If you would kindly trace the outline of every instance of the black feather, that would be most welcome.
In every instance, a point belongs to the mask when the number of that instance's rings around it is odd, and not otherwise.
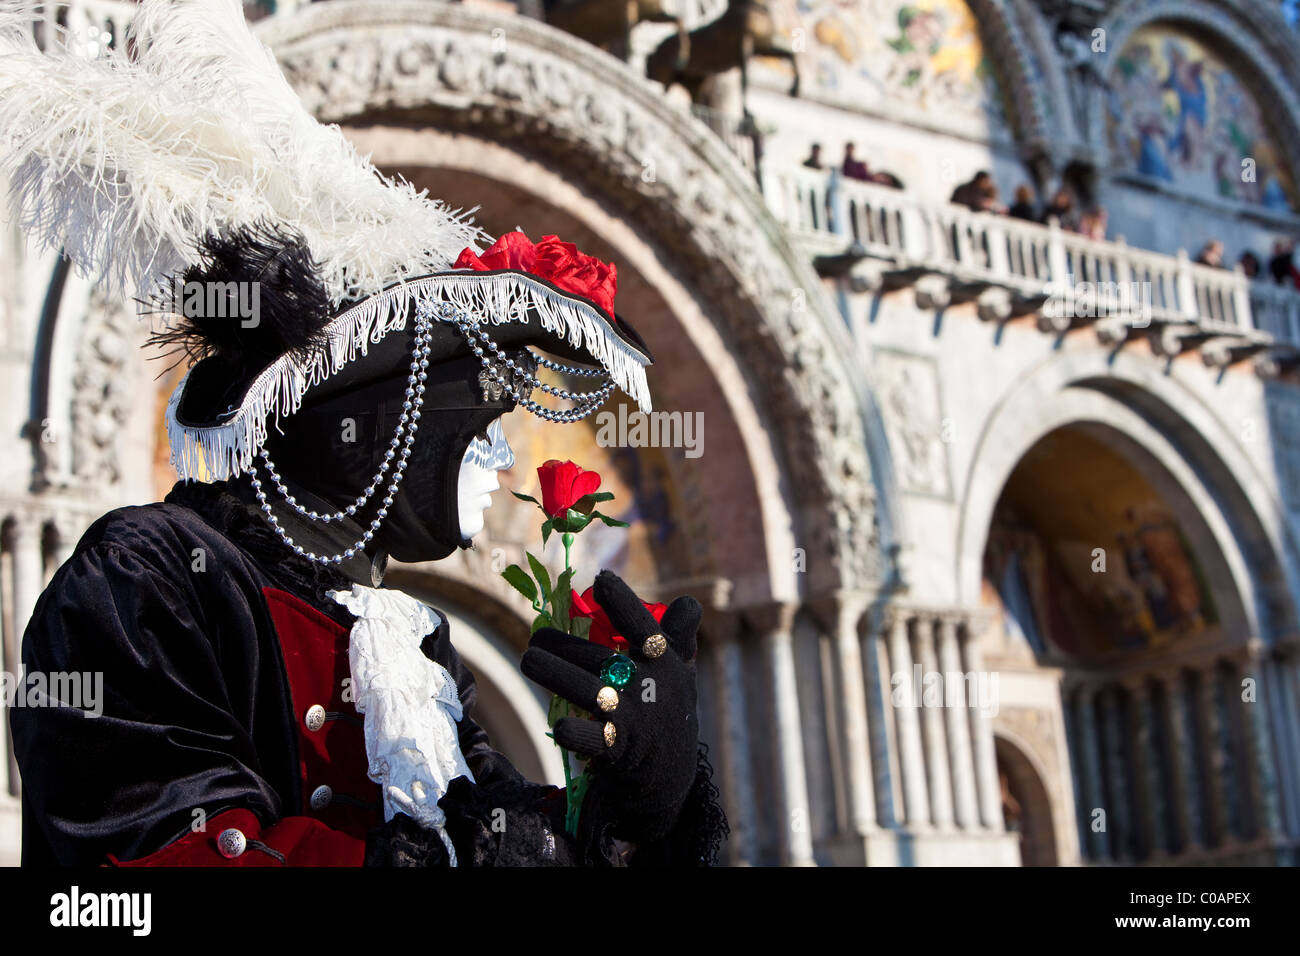
[[[208,236],[200,248],[198,260],[177,276],[159,286],[149,304],[151,311],[168,314],[167,327],[151,335],[150,344],[186,354],[191,362],[216,356],[236,379],[253,375],[287,352],[302,358],[325,345],[324,327],[334,315],[314,258],[301,236],[260,224]]]

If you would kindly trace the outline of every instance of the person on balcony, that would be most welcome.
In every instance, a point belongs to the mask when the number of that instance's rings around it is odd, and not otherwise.
[[[1062,229],[1069,231],[1078,231],[1080,219],[1075,203],[1073,195],[1069,189],[1062,187],[1054,195],[1052,199],[1043,210],[1041,220],[1044,224],[1048,224],[1052,219],[1056,219]]]
[[[1022,184],[1015,190],[1013,203],[1008,210],[1008,216],[1027,221],[1035,222],[1039,221],[1039,214],[1036,204],[1034,190],[1027,184]]]
[[[867,163],[855,157],[855,147],[853,143],[845,143],[844,156],[841,169],[843,175],[847,178],[859,181],[872,181],[872,175]]]
[[[818,170],[822,170],[825,168],[821,156],[821,145],[818,143],[812,143],[809,156],[803,161],[802,165],[807,168]]]
[[[1293,262],[1295,243],[1294,239],[1279,239],[1274,243],[1273,254],[1268,266],[1269,272],[1276,284],[1291,287],[1300,288],[1300,275]]]
[[[1253,251],[1248,249],[1242,252],[1238,260],[1238,266],[1241,271],[1248,279],[1255,280],[1259,278],[1262,270],[1261,262],[1259,258]]]
[[[1196,263],[1214,268],[1225,269],[1224,256],[1224,245],[1222,241],[1217,239],[1213,239],[1206,242],[1195,258]]]
[[[1002,214],[1006,213],[1006,208],[1000,204],[997,186],[989,172],[981,170],[968,181],[959,185],[952,193],[950,200],[953,204],[962,205],[976,212],[988,212]]]
[[[1097,241],[1104,241],[1107,237],[1108,212],[1102,207],[1094,206],[1088,209],[1079,220],[1077,232],[1087,238]]]

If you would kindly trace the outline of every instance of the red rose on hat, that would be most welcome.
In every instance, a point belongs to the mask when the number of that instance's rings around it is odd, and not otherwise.
[[[613,319],[617,279],[617,266],[578,251],[574,244],[562,241],[555,235],[547,235],[534,245],[522,231],[506,232],[480,255],[467,247],[456,260],[454,268],[469,268],[478,271],[513,269],[527,272],[546,280],[563,290],[589,299]]]

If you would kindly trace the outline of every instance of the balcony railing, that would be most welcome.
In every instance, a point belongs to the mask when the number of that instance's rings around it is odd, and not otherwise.
[[[776,216],[816,254],[831,256],[853,248],[854,254],[886,263],[891,276],[939,274],[964,287],[1007,289],[1021,301],[1042,303],[1047,297],[1086,286],[1100,317],[1140,309],[1130,328],[1180,326],[1179,337],[1236,339],[1229,346],[1300,346],[1300,292],[1249,280],[1243,273],[1194,264],[1184,252],[1171,256],[1134,248],[1121,241],[1097,241],[1059,228],[966,209],[956,205],[925,203],[906,191],[845,179],[837,173],[797,166],[764,170],[764,196]]]

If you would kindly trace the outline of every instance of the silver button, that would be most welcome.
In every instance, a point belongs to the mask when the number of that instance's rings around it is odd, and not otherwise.
[[[247,847],[247,839],[240,829],[230,828],[219,833],[217,840],[218,849],[222,856],[228,859],[233,859],[242,855]]]
[[[331,804],[333,797],[333,793],[332,788],[327,785],[322,785],[314,790],[310,797],[310,805],[313,810],[321,810],[327,807]]]
[[[308,730],[312,732],[319,732],[325,724],[327,715],[324,707],[318,704],[311,706],[306,712],[304,720]]]

